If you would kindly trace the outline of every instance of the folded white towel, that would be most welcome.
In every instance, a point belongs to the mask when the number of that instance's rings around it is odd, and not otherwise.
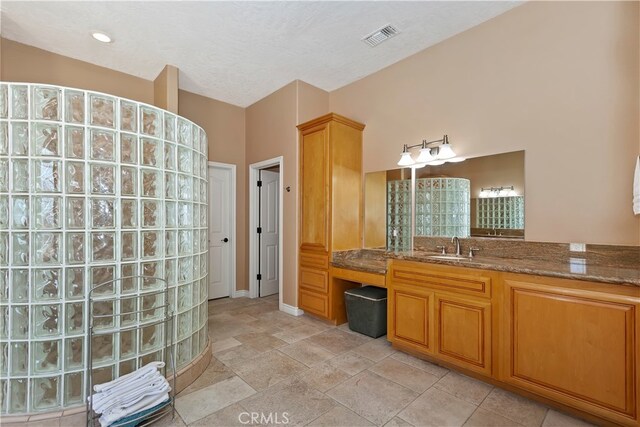
[[[107,414],[103,414],[100,418],[99,421],[102,427],[106,427],[112,424],[118,420],[127,416],[152,408],[168,399],[167,393],[156,394],[158,395],[147,396],[139,401],[134,405],[124,408],[120,408]]]
[[[165,378],[160,377],[159,379],[147,384],[138,384],[134,387],[117,395],[111,395],[104,398],[96,399],[93,408],[98,413],[102,413],[116,406],[127,406],[134,402],[139,398],[149,394],[154,394],[158,392],[167,392],[171,389]]]
[[[636,163],[635,171],[634,175],[633,192],[633,209],[634,215],[640,215],[640,156],[638,156]]]
[[[139,377],[143,376],[147,373],[156,371],[165,366],[164,362],[151,362],[143,367],[135,371],[128,374],[122,376],[116,379],[106,383],[100,384],[94,386],[94,391],[98,392],[110,389],[118,385]]]

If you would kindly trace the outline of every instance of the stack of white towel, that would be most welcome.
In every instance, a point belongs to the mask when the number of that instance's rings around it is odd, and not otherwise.
[[[636,163],[635,171],[634,175],[633,194],[633,211],[635,215],[640,215],[640,156],[638,156]]]
[[[93,386],[95,393],[91,396],[93,408],[96,413],[101,415],[99,421],[102,427],[108,426],[125,417],[142,412],[167,401],[169,397],[170,385],[158,370],[164,366],[164,362],[152,362],[131,373],[118,378],[110,382]]]

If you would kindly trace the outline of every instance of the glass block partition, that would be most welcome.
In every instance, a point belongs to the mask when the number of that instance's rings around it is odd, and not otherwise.
[[[524,229],[524,196],[509,196],[505,197],[476,198],[476,223],[478,228],[499,229]]]
[[[387,182],[387,249],[399,251],[410,249],[411,237],[411,180],[395,180]]]
[[[415,196],[416,200],[416,221],[415,225],[416,235],[422,236],[465,237],[470,236],[470,180],[462,178],[422,178],[416,180]]]
[[[20,414],[55,410],[81,404],[85,399],[88,317],[88,292],[93,286],[117,277],[144,275],[164,277],[170,284],[169,299],[176,317],[173,330],[178,369],[185,366],[203,351],[207,340],[207,140],[204,130],[187,120],[156,107],[104,94],[56,86],[0,82],[0,409],[3,414]],[[107,381],[159,357],[161,332],[152,327],[126,333],[117,331],[128,322],[141,325],[153,320],[153,316],[139,315],[96,326],[113,332],[94,344],[95,382]],[[127,280],[98,296],[92,310],[97,313],[110,314],[150,308],[164,303],[159,298],[143,297],[153,282]]]

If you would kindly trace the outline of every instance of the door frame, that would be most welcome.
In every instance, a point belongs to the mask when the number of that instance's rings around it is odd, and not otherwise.
[[[211,207],[209,199],[209,176],[210,168],[214,167],[231,171],[231,187],[230,198],[231,216],[230,225],[231,261],[231,271],[229,295],[231,297],[236,297],[237,290],[236,289],[237,285],[236,281],[237,274],[236,270],[237,266],[236,261],[236,231],[237,225],[236,221],[237,175],[237,166],[234,164],[221,163],[221,162],[208,161],[207,170],[207,233],[209,233],[209,223],[210,219],[209,215]],[[210,267],[208,264],[207,286],[209,286],[208,276],[210,271]],[[209,249],[209,242],[207,242],[207,259],[209,259],[208,253]]]
[[[258,198],[257,183],[259,176],[259,170],[275,166],[279,166],[279,200],[278,227],[279,231],[278,240],[278,280],[279,308],[283,307],[283,212],[283,205],[284,161],[283,156],[270,159],[255,163],[249,165],[249,270],[249,298],[257,298],[259,295],[259,290],[257,278],[258,246],[258,237],[257,228],[259,208]]]

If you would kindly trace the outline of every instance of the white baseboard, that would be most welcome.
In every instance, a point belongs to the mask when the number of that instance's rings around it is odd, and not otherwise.
[[[247,297],[249,297],[249,291],[247,290],[235,290],[233,293],[232,298]]]
[[[280,303],[279,307],[280,311],[282,311],[288,314],[295,316],[300,316],[304,314],[304,311],[298,308],[284,303]]]

